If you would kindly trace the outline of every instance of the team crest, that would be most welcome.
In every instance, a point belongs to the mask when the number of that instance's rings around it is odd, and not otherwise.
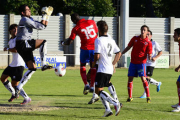
[[[147,45],[149,43],[145,42],[144,44]]]

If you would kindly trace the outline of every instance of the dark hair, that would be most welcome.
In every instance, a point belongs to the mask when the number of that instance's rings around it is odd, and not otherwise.
[[[10,33],[10,30],[12,30],[16,28],[17,27],[19,26],[16,24],[11,24],[8,30]]]
[[[147,25],[143,25],[142,27],[141,25],[141,31],[145,26],[147,29],[147,31],[149,31],[149,27]]]
[[[71,20],[74,22],[80,20],[80,16],[76,13],[72,13],[74,14],[71,14]]]
[[[97,26],[98,26],[105,21],[101,20],[97,22]]]
[[[97,25],[100,32],[105,33],[108,31],[108,26],[106,22],[101,20],[100,22],[98,21],[100,24]]]
[[[19,7],[19,12],[22,17],[22,13],[20,12],[25,12],[26,8],[28,5],[24,4]]]
[[[179,37],[180,34],[180,28],[176,28],[174,31],[178,34]]]
[[[152,36],[152,31],[150,30],[148,30],[148,33],[149,31]]]

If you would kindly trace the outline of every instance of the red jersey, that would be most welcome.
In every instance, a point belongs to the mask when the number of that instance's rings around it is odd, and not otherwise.
[[[150,40],[149,40],[147,36],[145,39],[140,38],[142,37],[140,36],[134,36],[130,41],[128,45],[130,47],[134,47],[132,48],[131,57],[131,63],[136,64],[146,63],[147,59],[147,54],[152,54],[152,44]]]
[[[72,29],[71,34],[69,38],[73,40],[75,39],[76,35],[78,35],[80,37],[81,41],[81,49],[86,50],[94,50],[94,42],[97,37],[98,29],[94,20],[88,20],[83,19],[79,20],[74,28]]]

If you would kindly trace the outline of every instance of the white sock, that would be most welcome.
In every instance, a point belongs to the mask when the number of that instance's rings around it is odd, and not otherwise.
[[[107,92],[103,91],[100,93],[100,97],[101,97],[105,100],[114,105],[117,105],[119,101],[116,100],[111,97]]]
[[[9,81],[8,79],[7,81],[3,83],[7,90],[14,96],[15,96],[15,91],[10,82]]]
[[[40,47],[39,51],[41,60],[41,66],[42,66],[46,65],[46,61],[47,49],[47,45],[46,40],[44,40]]]
[[[150,78],[150,83],[157,86],[159,85],[159,82],[158,82],[152,78]]]
[[[32,75],[35,71],[31,70],[27,70],[29,71],[26,71],[26,74],[25,72],[20,82],[17,87],[20,91],[22,88],[27,82],[31,77]]]
[[[115,88],[113,85],[112,85],[108,87],[108,89],[111,94],[115,100],[119,100],[118,99]]]
[[[26,93],[23,88],[21,88],[20,93],[20,94],[24,99],[28,99],[29,98],[27,94]]]
[[[106,111],[111,111],[111,109],[108,102],[101,97],[100,97],[103,105],[104,105]]]

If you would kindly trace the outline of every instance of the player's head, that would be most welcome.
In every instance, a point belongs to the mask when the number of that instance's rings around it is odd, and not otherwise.
[[[149,27],[147,25],[143,25],[142,27],[141,25],[141,35],[145,37],[146,37],[149,30]]]
[[[76,13],[73,13],[72,15],[71,13],[71,20],[74,24],[78,24],[76,23],[80,20],[80,16]]]
[[[102,35],[106,35],[108,30],[108,26],[106,22],[105,21],[101,21],[100,24],[97,25],[98,27],[100,37]]]
[[[21,16],[23,16],[30,17],[31,15],[31,11],[28,6],[28,5],[23,4],[23,6],[22,4],[19,8],[19,12]]]
[[[101,20],[96,23],[97,25],[98,26],[105,21]]]
[[[173,37],[175,42],[180,42],[180,28],[176,28],[174,31],[174,33]]]
[[[16,36],[17,32],[17,29],[18,25],[17,24],[14,24],[10,25],[10,26],[8,30],[12,37],[15,36]]]
[[[148,30],[147,36],[149,39],[150,41],[152,37],[152,31],[150,30]]]

